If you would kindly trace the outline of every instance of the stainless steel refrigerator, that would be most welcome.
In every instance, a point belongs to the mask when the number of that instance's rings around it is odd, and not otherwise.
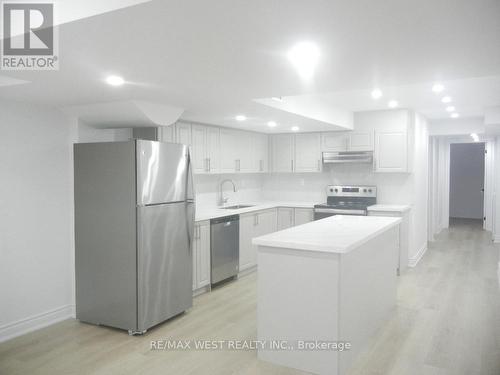
[[[139,140],[125,142],[87,143],[74,145],[75,237],[76,297],[76,317],[81,321],[128,330],[130,334],[143,333],[148,329],[192,307],[192,251],[191,246],[194,224],[194,198],[189,150],[187,146],[178,144]]]

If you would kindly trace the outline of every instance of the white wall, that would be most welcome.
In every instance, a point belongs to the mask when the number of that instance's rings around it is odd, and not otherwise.
[[[500,168],[496,167],[495,173],[493,177],[494,181],[493,206],[493,221],[492,225],[493,231],[493,238],[496,243],[500,243],[500,171],[497,170]],[[495,165],[500,166],[500,135],[495,140],[495,153],[494,151]]]
[[[116,129],[100,129],[92,127],[86,124],[82,121],[78,121],[77,132],[75,142],[81,143],[98,142],[126,141],[132,138],[132,128]]]
[[[0,124],[1,128],[0,149],[0,173],[2,180],[0,187],[0,239],[0,341],[71,316],[73,311],[74,276],[72,202],[72,152],[70,140],[74,123],[58,111],[19,103],[0,101]]]
[[[411,178],[412,210],[410,214],[410,245],[409,256],[410,262],[416,263],[427,249],[428,231],[428,226],[427,222],[428,216],[428,212],[429,162],[428,155],[429,137],[427,120],[423,116],[416,114],[414,120],[414,138],[413,161],[413,171]]]
[[[483,203],[484,197],[480,190],[484,184],[484,170],[485,164],[484,143],[459,143],[457,144],[452,144],[450,150],[450,217],[461,218],[482,219],[484,214],[483,209]]]
[[[430,122],[428,127],[430,136],[464,135],[469,135],[472,133],[481,134],[485,134],[485,126],[483,118],[465,118],[463,119],[450,119],[434,120]]]
[[[231,183],[225,183],[223,187],[224,197],[229,199],[227,204],[232,204],[240,202],[257,202],[262,201],[262,183],[265,177],[264,175],[256,174],[235,174],[213,175],[198,175],[194,175],[194,182],[195,188],[197,209],[201,209],[209,207],[214,207],[218,205],[220,182],[225,179],[231,179],[235,184],[237,191],[235,194]]]

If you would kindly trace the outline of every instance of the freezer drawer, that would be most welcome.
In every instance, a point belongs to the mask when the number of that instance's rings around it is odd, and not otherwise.
[[[211,284],[215,284],[229,278],[237,275],[239,270],[239,214],[227,217],[219,218],[211,220]]]
[[[138,330],[143,331],[184,311],[192,306],[192,255],[191,242],[194,217],[194,203],[182,202],[142,207],[138,207]]]

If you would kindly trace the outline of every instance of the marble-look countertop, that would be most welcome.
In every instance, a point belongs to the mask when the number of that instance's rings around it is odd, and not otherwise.
[[[316,203],[310,202],[267,202],[243,202],[238,204],[252,205],[252,207],[237,209],[225,209],[218,207],[197,207],[196,210],[195,221],[203,221],[221,217],[242,214],[269,209],[280,207],[307,208],[311,208],[311,210]],[[239,203],[229,203],[225,206],[232,206]]]
[[[395,212],[405,212],[410,210],[412,206],[408,205],[401,205],[381,204],[378,204],[370,206],[366,209],[369,211],[376,211]]]
[[[363,216],[348,216],[336,215],[312,222],[286,229],[259,237],[253,239],[253,244],[261,246],[321,252],[336,253],[346,253],[358,247],[387,230],[397,225],[402,221],[401,218],[391,217]]]

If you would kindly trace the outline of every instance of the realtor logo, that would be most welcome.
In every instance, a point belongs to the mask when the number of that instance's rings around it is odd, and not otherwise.
[[[34,3],[2,2],[2,46],[1,61],[0,68],[6,70],[51,70],[58,69],[58,59],[55,54],[56,44],[54,28],[54,7],[52,3]]]

